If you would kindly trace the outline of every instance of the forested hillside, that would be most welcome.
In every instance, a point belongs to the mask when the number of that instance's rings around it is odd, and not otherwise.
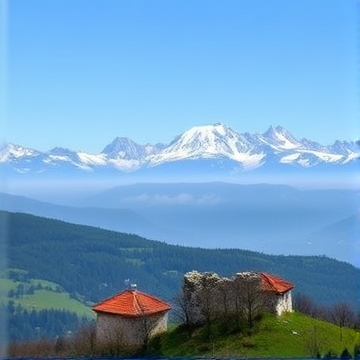
[[[72,198],[68,206],[61,206],[24,197],[0,193],[0,210],[27,213],[43,217],[56,219],[76,224],[92,226],[123,233],[133,233],[145,238],[164,241],[169,244],[205,248],[236,248],[266,253],[290,255],[324,255],[359,266],[360,250],[357,245],[360,229],[355,220],[359,206],[356,194],[348,189],[332,189],[302,190],[284,185],[258,184],[235,184],[218,182],[208,183],[141,183],[117,186],[91,195]]]
[[[82,226],[20,213],[1,212],[1,216],[5,218],[8,225],[8,267],[28,271],[30,277],[48,280],[60,285],[68,292],[85,301],[95,302],[120,291],[125,288],[125,278],[137,284],[139,289],[151,293],[171,302],[174,296],[180,289],[182,277],[184,273],[195,269],[199,271],[213,271],[223,276],[231,275],[236,272],[249,270],[270,272],[295,283],[295,293],[305,294],[320,303],[327,304],[345,301],[359,310],[360,286],[360,270],[349,264],[320,256],[284,256],[270,255],[237,249],[207,249],[183,247],[145,239],[135,235],[119,233],[86,226]]]

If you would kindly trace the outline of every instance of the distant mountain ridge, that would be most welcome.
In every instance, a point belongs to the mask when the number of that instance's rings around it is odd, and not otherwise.
[[[181,166],[183,171],[191,164],[205,163],[207,168],[220,170],[228,173],[247,172],[259,169],[274,170],[290,168],[294,169],[337,168],[351,167],[359,156],[359,147],[357,142],[351,141],[336,141],[331,145],[326,146],[307,139],[298,140],[281,126],[271,127],[263,134],[240,133],[221,123],[212,125],[196,126],[191,128],[175,138],[170,144],[141,145],[126,137],[117,137],[98,154],[91,154],[81,151],[74,151],[58,147],[46,152],[40,151],[9,143],[0,148],[0,168],[15,174],[37,174],[68,170],[86,173],[100,172],[125,173],[134,173],[171,165],[172,169],[177,166]]]

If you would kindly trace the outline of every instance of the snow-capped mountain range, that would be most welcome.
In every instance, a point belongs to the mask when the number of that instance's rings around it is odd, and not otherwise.
[[[298,140],[281,126],[271,127],[263,134],[239,133],[224,124],[218,123],[213,125],[197,126],[191,128],[175,138],[170,144],[141,145],[128,138],[122,137],[117,137],[98,154],[91,154],[57,147],[47,152],[43,152],[8,143],[0,151],[0,167],[17,174],[50,172],[54,170],[76,170],[84,172],[93,172],[101,170],[131,173],[141,170],[158,168],[164,165],[189,164],[195,161],[206,161],[211,167],[216,168],[217,164],[226,162],[229,169],[241,172],[264,168],[314,168],[325,165],[340,166],[353,165],[359,157],[359,147],[358,142],[348,141],[335,141],[333,145],[325,146],[307,139]]]

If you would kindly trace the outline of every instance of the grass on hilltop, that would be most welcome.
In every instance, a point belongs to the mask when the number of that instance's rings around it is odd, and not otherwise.
[[[231,333],[224,332],[221,324],[213,324],[210,335],[205,326],[195,329],[190,336],[186,328],[182,326],[177,327],[160,336],[153,339],[150,344],[151,354],[169,357],[179,356],[190,357],[212,357],[221,358],[226,357],[230,358],[249,357],[299,357],[331,356],[340,356],[346,348],[353,355],[355,347],[360,345],[360,337],[358,332],[353,329],[341,329],[335,325],[308,317],[300,313],[293,312],[277,317],[266,313],[250,332],[248,329],[241,332]]]

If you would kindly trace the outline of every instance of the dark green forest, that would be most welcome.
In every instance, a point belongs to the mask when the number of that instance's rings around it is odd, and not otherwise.
[[[126,288],[125,280],[136,283],[139,289],[159,297],[171,303],[175,295],[180,291],[183,274],[192,270],[217,272],[221,276],[230,276],[237,272],[246,271],[261,271],[280,276],[295,284],[294,295],[304,294],[320,304],[329,305],[340,302],[346,302],[356,310],[360,311],[360,270],[352,265],[322,256],[295,256],[273,255],[238,249],[204,249],[171,245],[158,241],[145,239],[133,234],[125,234],[93,227],[72,224],[22,213],[0,212],[2,219],[7,225],[7,246],[8,268],[27,270],[29,277],[47,280],[58,284],[73,296],[87,303],[94,303],[121,291]]]
[[[8,321],[8,333],[9,339],[13,342],[23,341],[31,339],[34,340],[44,338],[56,338],[59,334],[70,335],[74,333],[82,326],[90,322],[88,318],[79,316],[74,312],[66,310],[42,309],[37,311],[34,309],[30,310],[18,305],[15,306],[13,301],[9,301],[7,305],[1,305],[0,313],[7,313]]]

